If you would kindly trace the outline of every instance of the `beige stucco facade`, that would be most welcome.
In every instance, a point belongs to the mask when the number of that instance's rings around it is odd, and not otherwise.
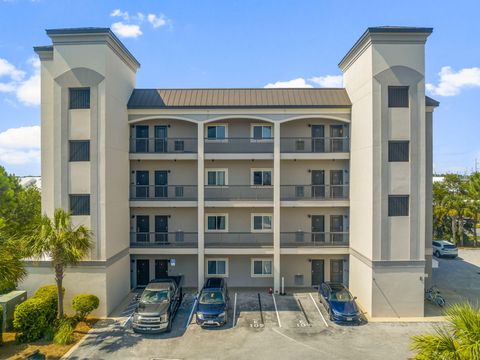
[[[431,273],[431,161],[432,107],[425,107],[424,74],[424,43],[428,34],[424,31],[367,31],[341,62],[348,104],[324,106],[320,104],[281,106],[277,100],[266,106],[246,106],[248,97],[236,99],[238,106],[166,106],[127,106],[135,87],[135,73],[140,64],[108,29],[65,29],[48,31],[54,46],[35,48],[42,62],[42,210],[50,215],[56,207],[71,209],[70,195],[90,195],[89,214],[73,215],[74,222],[86,224],[93,230],[95,246],[89,258],[66,272],[67,303],[76,292],[90,292],[100,297],[102,305],[97,314],[108,315],[130,290],[159,275],[184,275],[186,286],[201,288],[207,276],[225,276],[230,286],[271,288],[276,292],[281,291],[282,280],[286,287],[314,287],[322,281],[340,281],[349,287],[365,310],[372,316],[423,316],[423,289]],[[29,276],[21,286],[32,292],[40,285],[54,281],[48,262],[28,264]],[[409,140],[411,158],[405,162],[388,162],[388,140]],[[390,108],[387,104],[387,87],[409,86],[409,108]],[[388,216],[388,195],[410,195],[409,216]],[[69,161],[68,143],[73,140],[89,140],[90,156],[88,161]],[[89,88],[90,103],[87,109],[69,109],[69,88]]]

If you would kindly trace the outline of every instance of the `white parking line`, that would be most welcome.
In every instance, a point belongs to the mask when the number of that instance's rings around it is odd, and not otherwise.
[[[232,327],[235,327],[236,323],[236,309],[237,297],[237,293],[235,293],[234,300],[233,318],[233,323]]]
[[[322,319],[326,326],[326,327],[330,327],[329,326],[320,310],[315,301],[311,293],[309,293],[310,297],[316,308]]]
[[[185,328],[189,328],[188,327],[191,322],[193,316],[194,310],[195,310],[198,299],[198,296],[195,296],[195,298],[192,309],[188,318],[187,322],[185,326]]]
[[[131,319],[134,313],[132,313],[124,322],[121,326],[124,328],[125,328],[128,323]]]
[[[273,293],[272,295],[273,301],[276,313],[278,323],[279,327],[283,327],[281,325],[281,323],[278,310],[277,307],[275,297]]]

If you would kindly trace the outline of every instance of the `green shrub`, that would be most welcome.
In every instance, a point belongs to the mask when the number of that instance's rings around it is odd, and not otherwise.
[[[76,315],[79,321],[84,321],[86,317],[93,311],[98,308],[99,304],[99,299],[97,296],[90,294],[77,294],[72,300],[72,308],[76,311]]]
[[[29,342],[38,340],[45,336],[49,328],[53,327],[57,314],[57,294],[55,285],[50,285],[39,288],[33,297],[18,305],[15,310],[13,324],[14,328],[17,332],[17,339],[21,342]]]
[[[75,324],[75,320],[71,318],[65,317],[60,322],[57,331],[56,331],[53,339],[54,343],[61,345],[67,345],[73,342],[74,338],[73,337],[73,332]]]
[[[0,304],[0,346],[1,346],[3,341],[2,337],[3,331],[3,308]]]

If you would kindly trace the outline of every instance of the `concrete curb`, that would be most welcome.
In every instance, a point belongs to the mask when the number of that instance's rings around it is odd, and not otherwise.
[[[64,360],[68,359],[73,352],[84,342],[92,331],[96,329],[96,327],[97,323],[101,322],[101,321],[109,319],[115,319],[106,317],[104,318],[98,318],[98,320],[96,324],[90,329],[87,334],[86,334],[63,355],[60,359],[60,360]]]
[[[391,318],[371,318],[367,316],[367,319],[369,323],[427,323],[446,322],[446,321],[445,317],[441,316],[427,317],[413,317]]]

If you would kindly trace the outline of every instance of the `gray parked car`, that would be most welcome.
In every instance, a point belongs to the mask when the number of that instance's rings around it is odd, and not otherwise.
[[[167,333],[171,330],[173,319],[177,312],[183,298],[182,284],[183,280],[183,276],[170,276],[165,278],[153,280],[149,283],[141,295],[138,305],[133,315],[132,327],[135,332],[153,333],[166,331]]]
[[[433,252],[433,253],[437,258],[444,257],[452,257],[454,258],[458,256],[458,248],[452,243],[448,241],[444,240],[436,240],[432,242]]]

